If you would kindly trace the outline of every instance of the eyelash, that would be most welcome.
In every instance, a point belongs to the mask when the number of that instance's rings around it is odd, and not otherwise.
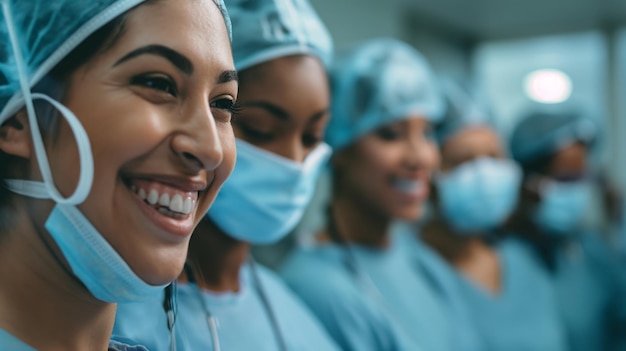
[[[175,83],[172,79],[161,76],[157,76],[144,75],[140,76],[136,76],[131,79],[130,83],[134,85],[139,85],[150,89],[168,94],[174,97],[176,97],[178,93],[178,90]]]
[[[241,106],[237,101],[236,103],[233,99],[227,98],[222,98],[214,101],[210,103],[210,107],[228,111],[230,113],[234,115],[240,112],[241,110]],[[224,103],[228,104],[225,106],[223,105],[221,106],[219,105]]]

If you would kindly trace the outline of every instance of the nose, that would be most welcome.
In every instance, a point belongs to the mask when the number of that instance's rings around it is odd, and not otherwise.
[[[303,163],[306,157],[310,151],[304,146],[301,139],[299,135],[295,135],[284,139],[282,142],[276,144],[276,147],[272,151],[277,154],[298,163]]]
[[[220,131],[209,106],[205,102],[200,109],[199,106],[186,114],[190,117],[180,120],[178,125],[179,133],[175,134],[171,141],[171,148],[178,157],[181,163],[191,172],[197,172],[203,169],[210,171],[215,170],[223,162],[224,156],[224,149],[220,135]]]
[[[412,137],[407,141],[406,156],[407,165],[413,170],[417,170],[422,169],[432,171],[438,167],[440,159],[439,152],[434,142],[426,138],[422,135]]]

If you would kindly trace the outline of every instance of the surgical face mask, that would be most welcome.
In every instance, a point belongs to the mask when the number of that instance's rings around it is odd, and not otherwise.
[[[19,76],[20,87],[28,117],[34,149],[43,182],[14,179],[4,180],[6,188],[15,193],[37,199],[52,199],[56,204],[45,223],[45,227],[60,249],[74,274],[97,299],[108,302],[131,302],[158,296],[164,287],[149,285],[136,275],[117,252],[108,243],[76,206],[84,201],[90,192],[93,181],[94,167],[90,143],[86,132],[77,117],[65,106],[48,96],[40,93],[31,93],[25,67],[17,37],[13,30],[14,26],[10,12],[5,5],[3,9]],[[56,188],[44,145],[43,139],[39,129],[33,101],[37,99],[45,100],[58,110],[59,116],[65,119],[73,133],[77,144],[80,163],[80,173],[77,187],[73,194],[66,198]]]
[[[330,154],[331,150],[327,144],[321,144],[309,154],[303,163],[298,163],[252,145],[237,138],[237,159],[235,169],[223,186],[207,215],[221,229],[227,234],[239,240],[255,244],[268,244],[278,241],[296,226],[313,196],[317,179]]]
[[[591,200],[591,185],[586,181],[562,182],[546,179],[542,179],[539,189],[541,201],[536,208],[533,215],[533,219],[536,224],[550,234],[557,235],[564,235],[573,234],[577,227],[581,222],[585,209]]]
[[[521,178],[521,172],[518,166],[510,160],[486,158],[481,158],[461,164],[450,172],[441,174],[436,178],[436,182],[439,198],[439,209],[444,219],[460,234],[471,234],[492,229],[503,223],[512,212],[517,202]]]

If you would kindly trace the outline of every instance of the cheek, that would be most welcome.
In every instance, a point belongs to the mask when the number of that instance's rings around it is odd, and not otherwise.
[[[216,181],[221,185],[228,177],[231,173],[235,165],[236,155],[236,149],[235,138],[232,126],[229,124],[224,124],[221,128],[219,132],[220,141],[223,149],[223,160],[216,173]]]

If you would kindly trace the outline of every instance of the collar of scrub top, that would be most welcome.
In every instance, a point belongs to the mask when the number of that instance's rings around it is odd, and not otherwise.
[[[277,317],[272,307],[265,289],[260,278],[256,262],[252,256],[249,256],[248,261],[250,268],[254,285],[269,319],[280,351],[287,351],[286,341],[278,323]],[[184,268],[188,281],[192,286],[197,298],[200,302],[206,316],[207,325],[211,336],[213,351],[221,351],[221,345],[219,340],[218,323],[217,317],[213,315],[201,293],[195,271],[191,264],[186,263]],[[175,310],[176,302],[176,293],[175,282],[166,288],[163,306],[168,318],[168,327],[170,334],[170,351],[176,351],[176,345],[175,324],[176,314]]]
[[[382,307],[383,311],[388,318],[391,324],[401,329],[405,328],[398,318],[394,314],[384,297],[374,282],[364,269],[360,268],[353,245],[350,244],[339,230],[332,212],[332,207],[328,205],[327,226],[328,235],[331,241],[343,248],[343,252],[342,263],[347,270],[366,293],[370,300]],[[405,329],[406,332],[410,334],[410,329]]]

